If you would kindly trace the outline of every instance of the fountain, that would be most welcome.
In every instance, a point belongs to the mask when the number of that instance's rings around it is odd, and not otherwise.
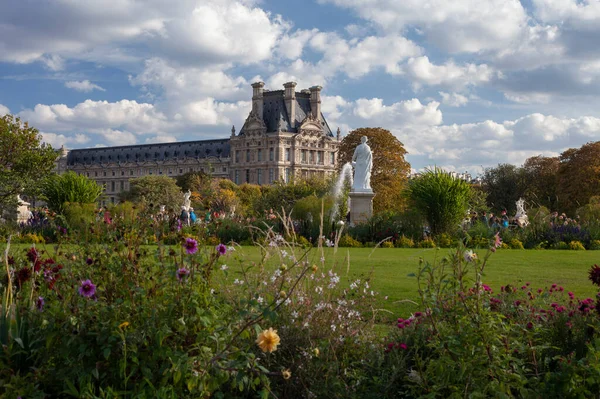
[[[339,214],[340,202],[345,182],[349,180],[351,187],[353,183],[352,172],[352,166],[350,162],[344,164],[341,171],[337,181],[333,189],[333,199],[334,203],[332,211],[331,220],[336,220],[340,216]]]

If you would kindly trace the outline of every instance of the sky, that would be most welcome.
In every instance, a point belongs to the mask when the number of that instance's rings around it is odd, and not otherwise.
[[[520,164],[533,155],[556,156],[566,149],[600,139],[600,23],[600,0],[301,0],[144,0],[0,0],[0,114],[13,113],[40,130],[45,142],[57,147],[78,148],[223,138],[228,137],[233,124],[239,131],[251,107],[252,82],[264,81],[268,90],[282,89],[285,82],[297,81],[297,90],[322,85],[322,110],[333,131],[339,126],[343,134],[360,127],[382,127],[390,130],[405,146],[413,170],[434,166],[477,174],[500,163]]]

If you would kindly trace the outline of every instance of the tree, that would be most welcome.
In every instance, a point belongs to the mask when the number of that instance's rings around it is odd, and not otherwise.
[[[557,201],[558,173],[560,162],[558,157],[553,157],[535,156],[527,159],[523,165],[523,169],[525,184],[525,197],[529,202],[538,206],[543,206],[551,210],[557,210]]]
[[[577,149],[569,149],[563,152],[559,158],[560,162],[558,174],[558,185],[557,189],[558,199],[558,208],[568,214],[573,216],[577,208],[581,207],[587,204],[592,196],[600,194],[600,141],[598,142],[588,143]]]
[[[71,171],[61,175],[54,174],[49,176],[41,185],[41,193],[48,206],[48,208],[59,214],[64,214],[65,210],[65,205],[69,203],[86,204],[94,204],[103,192],[103,188],[99,186],[96,182],[82,175],[79,175]]]
[[[409,181],[408,188],[409,197],[416,207],[428,221],[432,234],[435,235],[442,233],[451,233],[458,227],[460,222],[465,216],[468,207],[468,203],[472,195],[469,183],[450,174],[438,168],[434,168]]]
[[[360,142],[362,136],[366,136],[373,153],[373,164],[371,176],[371,186],[376,195],[373,202],[374,213],[389,210],[402,210],[406,202],[401,193],[406,186],[410,170],[410,164],[403,158],[407,152],[401,142],[388,130],[381,128],[359,128],[349,133],[341,142],[338,157],[340,171],[344,164],[351,161],[355,149]]]
[[[55,161],[59,155],[51,146],[41,143],[42,137],[37,130],[22,122],[19,118],[15,118],[11,115],[6,115],[0,118],[0,215],[4,210],[11,211],[17,207],[17,195],[22,194],[33,196],[39,192],[39,182],[49,175],[55,166]]]
[[[168,208],[178,212],[182,204],[183,206],[183,193],[177,185],[175,179],[165,176],[146,176],[137,178],[130,179],[130,190],[121,194],[120,199],[152,206],[157,207],[164,205]]]
[[[482,180],[482,184],[483,188],[487,194],[487,198],[488,204],[494,213],[498,214],[505,208],[510,215],[516,213],[516,201],[525,194],[525,184],[524,175],[522,169],[510,164],[500,164],[496,167],[486,169]]]

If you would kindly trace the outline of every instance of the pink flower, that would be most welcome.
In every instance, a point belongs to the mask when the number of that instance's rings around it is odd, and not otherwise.
[[[198,250],[198,245],[197,241],[191,238],[187,238],[184,244],[184,248],[185,248],[187,253],[190,254],[195,254]]]
[[[190,274],[190,272],[187,268],[183,267],[178,269],[176,275],[178,279],[179,280],[181,281]]]
[[[78,290],[79,294],[85,297],[91,297],[95,294],[96,290],[96,286],[88,279],[89,280],[82,281],[80,288]]]
[[[406,344],[404,343],[400,343],[399,346],[399,348],[403,350],[407,350],[408,348]]]
[[[216,250],[218,254],[222,256],[226,254],[227,250],[227,248],[224,244],[220,244],[216,246]]]
[[[502,240],[499,235],[499,232],[497,232],[494,237],[494,248],[498,248],[501,247],[502,243]]]

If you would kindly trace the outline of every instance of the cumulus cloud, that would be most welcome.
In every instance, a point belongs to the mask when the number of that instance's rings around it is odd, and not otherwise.
[[[401,32],[411,26],[416,26],[430,42],[448,52],[462,52],[475,53],[492,49],[502,49],[515,40],[527,25],[527,12],[518,0],[463,0],[459,2],[440,0],[427,1],[415,0],[398,1],[394,0],[319,0],[323,3],[332,3],[342,7],[352,9],[358,16],[375,24],[386,32],[391,33]]]
[[[9,108],[1,104],[0,105],[0,117],[6,115],[6,114],[10,114],[10,112]]]
[[[455,88],[463,88],[467,86],[471,86],[490,81],[495,75],[494,70],[485,64],[478,65],[469,63],[464,65],[457,65],[451,60],[442,65],[436,65],[430,62],[428,56],[423,56],[409,59],[404,68],[404,72],[411,80],[413,86],[417,89],[424,85],[440,85]]]
[[[86,143],[90,141],[89,137],[83,134],[77,134],[69,135],[59,134],[48,132],[43,132],[43,131],[39,133],[42,135],[42,141],[51,145],[52,147],[57,148],[64,146],[66,147],[74,145],[81,145]]]
[[[77,91],[84,92],[90,92],[94,90],[105,91],[107,91],[105,89],[96,84],[92,83],[88,80],[84,80],[82,81],[69,81],[65,82],[65,87],[73,89]]]
[[[458,93],[449,93],[440,91],[439,93],[442,98],[442,104],[447,105],[451,107],[460,107],[465,105],[470,101],[467,97]]]

